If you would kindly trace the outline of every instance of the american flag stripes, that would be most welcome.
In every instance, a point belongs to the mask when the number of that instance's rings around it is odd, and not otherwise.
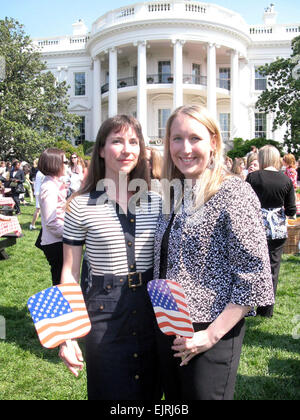
[[[192,338],[194,334],[193,326],[190,317],[183,288],[175,281],[158,279],[150,281],[147,286],[148,291],[155,313],[158,325],[162,332],[167,335],[178,335],[187,338]]]
[[[52,348],[56,347],[63,342],[70,339],[83,337],[90,331],[91,326],[82,293],[80,285],[76,283],[68,283],[57,286],[51,287],[36,294],[29,298],[27,305],[34,323],[38,336],[42,345],[47,348]]]

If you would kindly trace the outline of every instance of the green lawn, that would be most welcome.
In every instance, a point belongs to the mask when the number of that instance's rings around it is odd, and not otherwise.
[[[26,306],[27,299],[33,294],[51,285],[49,267],[41,251],[33,246],[39,231],[29,231],[29,226],[35,206],[22,207],[22,214],[19,218],[25,236],[18,240],[16,246],[8,249],[11,258],[6,261],[0,261],[0,315],[6,319],[6,340],[0,340],[0,400],[15,399],[75,400],[86,399],[86,379],[84,370],[77,380],[70,374],[58,358],[56,349],[48,350],[41,347],[38,340]],[[299,303],[300,287],[300,256],[284,256],[281,268],[275,314],[272,319],[252,318],[247,320],[247,329],[236,387],[236,399],[300,400],[300,340],[292,337],[300,334],[300,307]],[[299,314],[298,327],[295,319]]]

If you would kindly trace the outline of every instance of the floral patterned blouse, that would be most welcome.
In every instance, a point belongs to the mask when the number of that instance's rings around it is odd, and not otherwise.
[[[297,189],[297,170],[295,168],[291,167],[287,167],[285,171],[285,175],[287,175],[292,181],[294,189]]]
[[[161,214],[159,218],[154,241],[155,247],[154,278],[159,278],[163,271],[163,277],[180,283],[185,291],[191,317],[193,322],[211,322],[217,318],[229,303],[252,307],[270,305],[274,303],[274,297],[270,265],[265,230],[263,225],[259,200],[249,184],[236,177],[230,177],[223,182],[219,190],[203,207],[196,211],[186,202],[182,206],[181,213],[166,216]],[[256,315],[253,310],[248,315]],[[162,249],[163,243],[168,245]],[[167,230],[167,239],[165,235]]]

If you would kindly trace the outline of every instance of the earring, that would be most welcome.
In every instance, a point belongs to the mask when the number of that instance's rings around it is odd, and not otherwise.
[[[209,162],[207,166],[207,169],[213,170],[215,167],[215,159],[216,151],[214,150],[215,151],[211,151],[210,158]]]

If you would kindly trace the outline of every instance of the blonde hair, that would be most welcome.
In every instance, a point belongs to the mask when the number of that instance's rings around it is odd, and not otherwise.
[[[288,154],[283,157],[284,164],[285,163],[288,167],[292,167],[295,168],[296,166],[296,160],[294,155],[292,154]]]
[[[271,166],[275,167],[279,171],[281,167],[281,162],[280,153],[277,148],[271,145],[267,145],[259,149],[258,157],[259,165],[259,166],[261,170]]]
[[[180,115],[185,115],[196,120],[205,126],[209,132],[211,137],[215,138],[216,147],[212,155],[212,161],[210,167],[205,169],[199,179],[196,193],[195,208],[199,207],[205,203],[218,191],[223,180],[228,176],[224,169],[224,163],[223,150],[224,148],[219,125],[217,122],[204,107],[196,105],[186,105],[176,109],[169,118],[167,122],[166,129],[164,152],[164,162],[162,174],[162,178],[166,179],[170,182],[175,179],[183,180],[184,178],[183,174],[177,169],[172,160],[170,153],[170,137],[172,122]]]
[[[253,161],[258,160],[258,154],[253,152],[249,154],[247,158],[247,162],[246,166],[247,170],[253,162]]]

